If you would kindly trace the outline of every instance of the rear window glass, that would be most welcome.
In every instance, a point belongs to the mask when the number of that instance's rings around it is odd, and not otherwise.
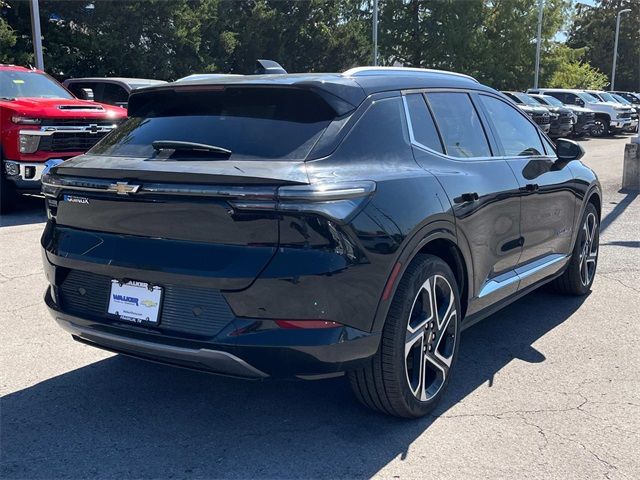
[[[153,150],[152,142],[160,140],[199,143],[231,150],[230,159],[267,159],[300,160],[305,159],[313,146],[335,115],[330,107],[314,93],[291,89],[265,88],[229,88],[219,91],[154,92],[134,101],[133,115],[125,122],[90,150],[89,154],[100,155],[125,156],[152,158],[159,153]]]

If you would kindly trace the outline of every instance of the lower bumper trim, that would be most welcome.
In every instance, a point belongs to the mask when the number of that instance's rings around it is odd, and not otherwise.
[[[239,377],[261,379],[269,376],[240,358],[228,352],[206,349],[192,349],[156,343],[115,335],[86,328],[56,316],[56,320],[59,325],[78,339],[120,353],[143,357],[148,356],[158,360],[175,361],[201,365],[212,372]]]

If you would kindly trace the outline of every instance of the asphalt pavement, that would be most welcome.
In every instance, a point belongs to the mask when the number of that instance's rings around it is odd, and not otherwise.
[[[583,140],[587,163],[601,176],[604,192],[600,261],[592,293],[584,298],[566,297],[541,291],[532,293],[463,333],[460,358],[447,395],[432,416],[416,421],[398,420],[367,411],[354,400],[345,380],[243,382],[144,362],[77,344],[51,320],[41,299],[46,285],[41,266],[39,239],[45,220],[41,198],[29,198],[19,212],[0,218],[0,446],[2,479],[113,478],[363,478],[367,477],[419,479],[483,478],[640,479],[640,200],[637,192],[620,192],[624,144],[629,137]]]

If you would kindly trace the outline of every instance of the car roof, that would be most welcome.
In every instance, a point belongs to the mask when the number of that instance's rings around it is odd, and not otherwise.
[[[144,78],[122,77],[83,77],[79,78],[73,78],[65,80],[65,84],[72,82],[103,81],[108,82],[112,82],[123,83],[128,85],[133,84],[143,83],[151,85],[162,84],[166,84],[167,82],[163,80],[149,79]]]
[[[433,88],[459,88],[495,92],[495,90],[481,84],[470,76],[446,71],[397,67],[359,67],[340,73],[308,73],[288,74],[242,75],[235,76],[227,75],[184,80],[147,88],[142,92],[134,92],[131,96],[149,95],[156,91],[171,90],[177,88],[205,88],[209,86],[247,86],[288,87],[314,90],[327,99],[327,95],[334,97],[333,107],[342,102],[342,105],[335,110],[339,113],[349,111],[356,107],[369,95],[387,91]]]

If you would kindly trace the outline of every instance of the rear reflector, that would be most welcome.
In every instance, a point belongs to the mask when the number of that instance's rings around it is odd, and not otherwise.
[[[287,329],[317,329],[338,328],[344,326],[338,322],[319,320],[275,320],[275,322],[279,327]]]

